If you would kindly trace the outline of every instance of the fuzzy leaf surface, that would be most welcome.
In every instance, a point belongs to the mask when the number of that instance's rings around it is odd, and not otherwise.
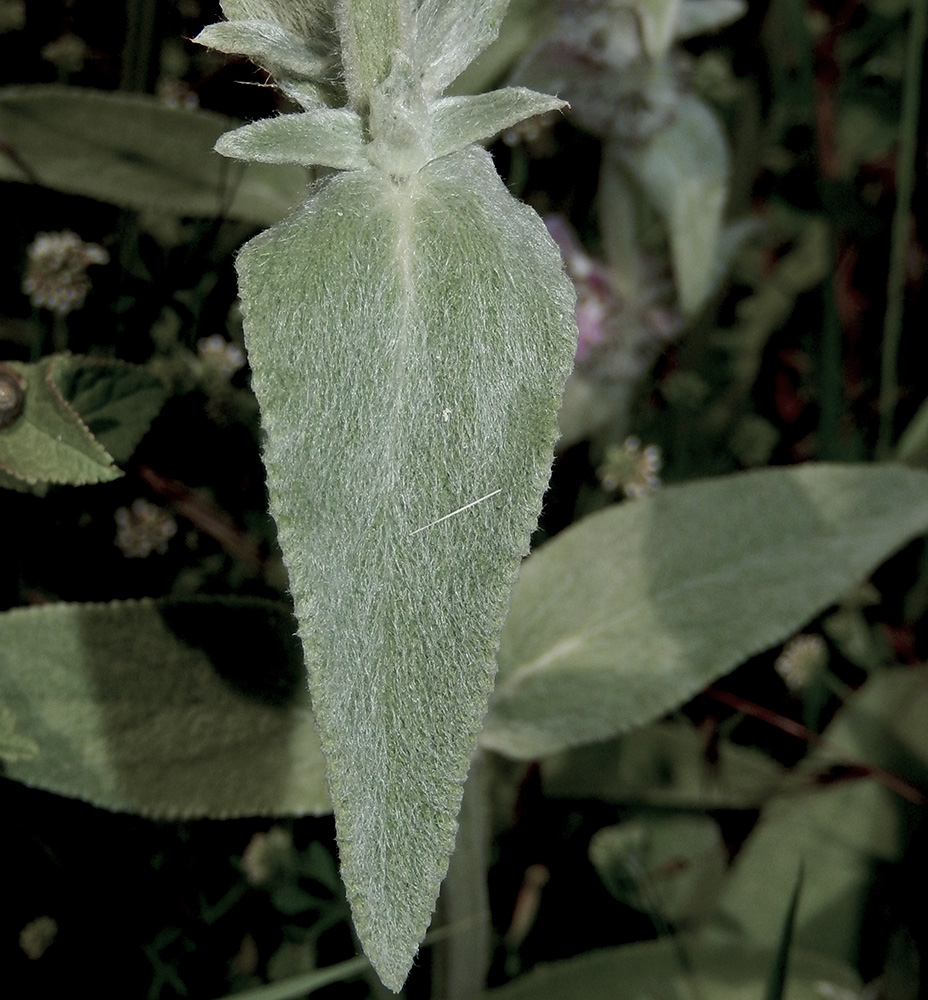
[[[509,0],[422,0],[417,13],[417,31],[416,35],[417,65],[425,67],[423,87],[431,95],[438,95],[467,68],[477,56],[497,38]]]
[[[218,153],[231,158],[268,163],[298,163],[304,165],[318,165],[341,169],[360,168],[369,164],[362,150],[363,139],[361,119],[348,109],[315,109],[310,111],[261,120],[241,127],[225,134],[217,141],[215,148]]]
[[[486,747],[526,760],[610,737],[657,719],[754,654],[780,642],[830,604],[907,541],[928,529],[928,474],[896,465],[813,465],[764,470],[671,487],[641,500],[609,508],[567,529],[531,556],[521,571],[498,655],[500,673],[481,740]]]
[[[221,134],[238,124],[235,120],[204,110],[170,108],[151,97],[56,86],[35,85],[0,90],[0,133],[17,157],[0,156],[0,180],[37,183],[68,193],[81,195],[134,210],[153,209],[181,215],[230,218],[262,225],[275,222],[301,200],[305,192],[306,172],[297,166],[251,164],[246,167],[231,167],[213,154],[213,146]]]
[[[322,756],[304,687],[298,646],[283,639],[292,633],[292,620],[275,604],[253,600],[170,603],[145,600],[104,604],[55,604],[0,613],[0,704],[15,713],[18,736],[38,750],[7,762],[4,774],[21,782],[116,810],[128,810],[156,818],[318,814],[330,811]]]
[[[323,77],[328,71],[328,59],[310,50],[305,41],[282,26],[271,21],[256,19],[246,19],[215,23],[204,28],[193,41],[224,53],[248,56],[260,65],[268,67],[271,71],[298,78],[313,79]]]
[[[92,434],[73,407],[66,401],[54,378],[56,369],[69,364],[71,359],[66,356],[52,355],[35,364],[12,362],[7,363],[25,380],[25,404],[22,414],[12,424],[0,430],[0,472],[25,484],[57,484],[84,485],[112,481],[123,473],[114,465],[112,457]]]
[[[530,117],[565,108],[566,103],[556,98],[523,88],[505,88],[480,95],[446,98],[436,101],[432,109],[432,155],[437,157],[462,149],[467,145],[492,137],[502,130]]]
[[[555,412],[574,351],[573,294],[557,252],[538,217],[508,196],[485,151],[474,148],[433,162],[401,184],[372,170],[339,175],[324,181],[300,211],[247,245],[238,262],[247,344],[267,438],[265,458],[270,496],[306,653],[316,717],[328,763],[344,878],[360,938],[386,985],[399,990],[428,922],[452,850],[461,791],[495,672],[494,655],[511,588],[540,508],[556,434]]]

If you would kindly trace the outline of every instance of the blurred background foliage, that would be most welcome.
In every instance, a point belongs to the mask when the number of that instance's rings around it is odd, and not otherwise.
[[[221,10],[206,0],[139,0],[104,6],[84,0],[0,0],[0,215],[5,243],[0,280],[0,502],[4,523],[0,610],[18,609],[63,644],[41,654],[58,663],[72,634],[111,635],[113,659],[121,629],[148,637],[152,661],[213,704],[212,668],[262,703],[221,702],[233,726],[263,732],[269,760],[298,746],[308,768],[289,791],[311,816],[291,820],[280,788],[261,819],[239,819],[269,780],[259,762],[225,788],[229,746],[195,742],[201,758],[221,760],[195,777],[190,802],[218,787],[210,815],[158,798],[160,761],[136,763],[149,799],[121,800],[124,789],[87,777],[82,797],[154,819],[103,810],[5,779],[0,835],[7,864],[0,942],[11,995],[52,995],[83,981],[107,996],[206,998],[303,975],[277,996],[303,996],[315,971],[355,955],[324,798],[306,807],[319,785],[318,749],[302,728],[284,573],[265,506],[257,407],[249,390],[232,261],[241,242],[299,202],[310,176],[301,169],[229,164],[210,152],[231,118],[249,120],[291,109],[254,65],[189,43]],[[463,93],[509,81],[556,93],[571,103],[569,115],[526,122],[491,146],[508,187],[543,214],[577,288],[580,343],[561,418],[562,438],[537,544],[595,511],[695,477],[813,460],[928,459],[925,368],[918,353],[926,314],[925,137],[919,114],[924,2],[514,0],[498,40],[453,87]],[[503,987],[502,996],[626,995],[772,995],[801,854],[805,900],[813,913],[792,966],[791,996],[917,998],[925,953],[923,820],[928,769],[924,699],[928,580],[923,543],[916,541],[782,646],[752,659],[669,718],[613,740],[527,762],[490,756],[489,986],[499,987],[544,961],[572,959]],[[406,991],[411,996],[465,996],[440,941],[425,949]],[[38,751],[0,704],[0,749],[10,769]],[[362,961],[320,992],[341,997],[384,993]],[[49,617],[53,603],[131,601],[133,613],[97,611],[64,624]],[[721,944],[732,925],[749,929],[742,965]],[[184,735],[218,728],[207,710]]]

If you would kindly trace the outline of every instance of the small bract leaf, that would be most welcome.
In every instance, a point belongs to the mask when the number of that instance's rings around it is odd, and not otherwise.
[[[221,52],[247,56],[276,75],[314,80],[324,78],[328,73],[330,60],[320,53],[312,51],[304,40],[279,24],[267,20],[248,19],[222,22],[205,27],[192,41]]]
[[[423,86],[428,96],[436,96],[444,91],[498,35],[509,0],[423,0],[416,15],[416,64],[424,69]]]
[[[363,151],[362,123],[358,115],[347,109],[320,108],[309,111],[261,120],[224,134],[217,142],[215,148],[220,154],[231,158],[269,163],[297,163],[305,166],[318,165],[339,169],[360,168],[369,165]]]
[[[17,160],[0,155],[0,180],[35,183],[132,209],[157,209],[181,215],[230,218],[257,224],[273,223],[304,197],[307,175],[302,168],[258,164],[234,170],[212,152],[218,136],[239,124],[232,119],[204,110],[170,108],[153,97],[38,85],[0,90],[0,131],[6,144],[17,152]]]
[[[526,561],[515,590],[498,657],[500,672],[481,741],[485,746],[516,758],[530,758],[610,737],[658,718],[752,655],[788,637],[912,537],[928,529],[928,474],[892,465],[809,465],[792,468],[763,470],[667,488],[657,494],[592,515],[555,537]]]
[[[161,818],[317,814],[329,811],[322,756],[304,688],[298,643],[288,643],[293,623],[286,611],[268,601],[234,600],[172,603],[147,600],[96,605],[57,604],[0,613],[0,701],[15,713],[21,734],[38,745],[40,753],[31,760],[24,755],[6,765],[5,774],[24,783],[114,809]]]
[[[238,259],[246,338],[264,423],[269,493],[306,651],[316,715],[328,761],[343,874],[361,941],[386,985],[399,990],[423,936],[453,847],[460,794],[493,679],[495,650],[512,583],[538,514],[556,434],[555,411],[574,350],[573,291],[541,220],[507,193],[484,150],[472,149],[435,160],[402,183],[368,170],[328,178],[298,213],[248,244]]]
[[[502,130],[530,117],[565,108],[566,103],[556,98],[523,88],[506,88],[475,96],[454,97],[437,100],[431,108],[432,154],[436,157],[463,149],[467,145],[493,137]]]
[[[18,419],[0,431],[0,471],[27,484],[60,484],[81,485],[111,481],[123,474],[113,463],[113,458],[93,436],[76,411],[65,400],[54,379],[55,368],[62,362],[61,356],[51,356],[33,365],[11,362],[7,364],[25,380],[24,407]]]

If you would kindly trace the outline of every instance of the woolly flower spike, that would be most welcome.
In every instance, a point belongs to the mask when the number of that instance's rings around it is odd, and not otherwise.
[[[55,233],[40,233],[27,250],[28,260],[23,289],[35,306],[47,308],[58,315],[63,316],[82,306],[91,287],[87,272],[91,265],[109,263],[109,253],[97,244],[83,242],[75,233],[67,230]]]
[[[177,533],[177,523],[168,511],[139,497],[130,508],[120,507],[115,514],[117,534],[115,543],[127,558],[144,558],[155,552],[162,554],[167,551],[167,542]]]
[[[809,634],[802,634],[795,637],[788,642],[774,664],[775,669],[792,692],[799,692],[803,690],[818,671],[825,666],[828,656],[827,647],[821,636]]]
[[[245,354],[239,345],[226,341],[220,334],[215,334],[197,341],[197,351],[201,360],[210,372],[214,372],[224,379],[229,379],[245,365]]]
[[[596,472],[604,488],[610,492],[622,490],[627,498],[631,499],[643,497],[657,490],[660,486],[659,472],[662,464],[660,448],[655,445],[649,445],[642,450],[640,442],[636,437],[628,437],[622,446],[613,446],[608,449],[604,461]]]

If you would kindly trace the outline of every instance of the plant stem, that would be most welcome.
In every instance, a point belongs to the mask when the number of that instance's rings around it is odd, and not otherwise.
[[[898,357],[902,331],[907,256],[911,226],[911,204],[914,186],[919,124],[923,51],[928,15],[928,0],[913,0],[907,40],[896,176],[896,199],[892,228],[892,237],[887,285],[887,304],[883,328],[880,394],[880,418],[877,451],[877,457],[887,457],[892,443],[894,417],[898,394]]]
[[[490,927],[487,879],[490,832],[489,813],[489,790],[491,765],[483,751],[478,747],[474,753],[462,801],[456,845],[439,901],[439,912],[443,922],[452,931],[445,940],[435,947],[433,965],[433,996],[438,1000],[464,1000],[478,995],[484,988],[490,960]]]

